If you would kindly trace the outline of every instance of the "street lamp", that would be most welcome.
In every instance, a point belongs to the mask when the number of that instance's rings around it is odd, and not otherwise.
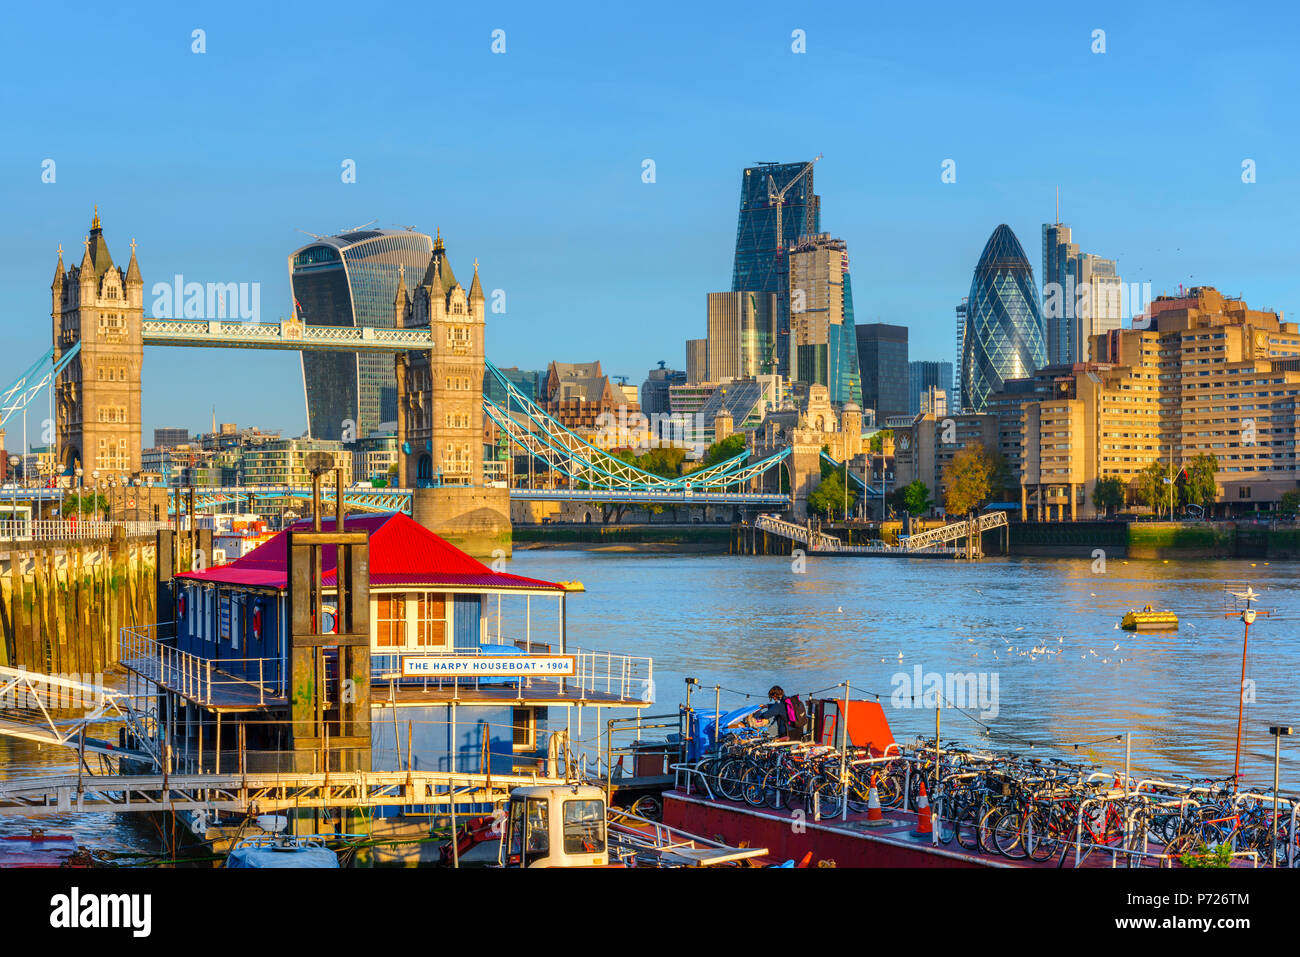
[[[1278,820],[1278,799],[1280,760],[1280,741],[1282,736],[1288,736],[1292,734],[1292,728],[1288,726],[1269,726],[1269,733],[1275,737],[1275,748],[1273,804],[1272,841],[1272,866],[1277,868]],[[1294,842],[1295,836],[1289,834],[1289,842]]]
[[[96,469],[91,472],[92,480],[93,501],[92,508],[92,515],[98,516],[99,505],[98,500],[98,493],[100,472]]]

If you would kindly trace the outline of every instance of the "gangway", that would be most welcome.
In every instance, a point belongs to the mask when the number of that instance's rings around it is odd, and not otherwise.
[[[1009,524],[1005,512],[995,511],[980,516],[976,519],[954,522],[904,538],[896,545],[881,543],[865,545],[848,545],[838,538],[812,527],[770,515],[761,515],[755,521],[755,528],[804,544],[811,551],[825,553],[871,555],[917,555],[924,556],[949,555],[956,557],[965,552],[951,543]]]
[[[152,714],[143,713],[133,707],[130,695],[71,678],[0,666],[0,735],[76,750],[80,753],[133,758],[158,764]],[[140,750],[124,748],[113,742],[92,738],[85,734],[90,725],[119,722],[127,728],[129,739],[140,744]],[[56,717],[62,713],[72,713],[69,718]]]
[[[275,772],[120,775],[43,775],[22,780],[0,782],[0,817],[66,814],[74,811],[124,813],[222,811],[267,813],[286,810],[364,807],[446,806],[456,804],[493,804],[508,800],[511,789],[527,785],[564,784],[564,780],[537,775],[407,771],[339,771],[330,772]]]

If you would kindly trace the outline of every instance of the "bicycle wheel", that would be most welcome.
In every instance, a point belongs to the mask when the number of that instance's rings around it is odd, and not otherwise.
[[[902,799],[902,779],[894,774],[881,774],[877,773],[877,788],[878,798],[883,808],[894,808],[901,807]],[[868,790],[869,788],[870,775],[866,776]]]
[[[1052,858],[1056,852],[1058,844],[1053,816],[1049,809],[1036,808],[1031,811],[1026,824],[1025,841],[1029,857],[1037,862],[1044,862]]]
[[[743,758],[732,758],[725,761],[719,766],[717,774],[717,791],[725,798],[735,801],[743,800],[743,774],[747,764]]]
[[[968,850],[975,850],[979,847],[978,834],[978,822],[982,812],[981,805],[963,799],[955,808],[952,824],[957,842],[962,847]]]
[[[766,794],[764,786],[768,770],[756,765],[748,765],[741,774],[741,796],[745,803],[756,808],[764,807],[766,803]]]
[[[994,831],[999,821],[1007,812],[1006,807],[995,805],[984,812],[980,818],[977,830],[977,838],[980,851],[989,854],[1000,854],[994,839]]]
[[[1017,810],[1006,813],[998,821],[994,828],[994,843],[999,853],[1011,859],[1024,859],[1028,853],[1025,846],[1024,835],[1024,814]]]
[[[812,783],[811,789],[816,796],[818,812],[822,818],[828,818],[840,813],[842,806],[842,789],[838,776],[818,776]]]

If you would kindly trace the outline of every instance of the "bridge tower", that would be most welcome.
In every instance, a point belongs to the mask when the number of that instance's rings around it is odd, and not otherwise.
[[[483,464],[484,435],[482,397],[485,368],[485,302],[476,259],[472,284],[467,293],[454,277],[439,230],[428,267],[411,295],[407,289],[405,273],[401,275],[394,305],[397,328],[431,328],[433,349],[400,354],[396,359],[398,474],[400,485],[413,489],[412,518],[472,554],[489,555],[499,548],[510,549],[509,489],[485,487]]]
[[[55,381],[55,438],[58,466],[66,473],[80,466],[88,476],[95,469],[106,475],[135,475],[141,468],[141,400],[143,283],[133,240],[129,265],[125,271],[113,264],[96,208],[80,265],[64,269],[61,245],[51,290],[54,363],[79,340],[82,349]]]

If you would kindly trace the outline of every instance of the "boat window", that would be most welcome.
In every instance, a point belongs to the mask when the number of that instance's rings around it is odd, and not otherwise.
[[[526,842],[527,852],[530,857],[544,855],[549,853],[548,816],[548,800],[531,798],[527,801],[526,824]]]
[[[377,598],[376,639],[376,647],[403,647],[406,642],[406,603],[404,594],[382,594]]]
[[[507,863],[519,863],[523,845],[524,818],[522,801],[512,801],[509,806],[509,849]]]
[[[535,736],[535,722],[533,709],[528,707],[514,707],[512,711],[513,748],[517,751],[527,751],[535,749],[536,745]]]
[[[416,641],[418,647],[446,647],[448,643],[447,610],[449,604],[446,595],[442,593],[420,593],[418,597]]]
[[[604,827],[605,822],[603,801],[598,800],[566,800],[564,804],[564,851],[569,854],[600,853],[605,850]]]

